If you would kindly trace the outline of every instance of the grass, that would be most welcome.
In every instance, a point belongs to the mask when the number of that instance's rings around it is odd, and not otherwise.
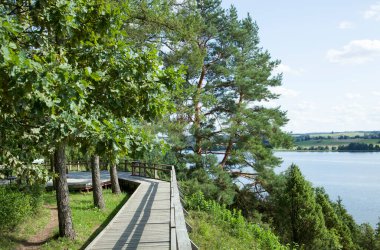
[[[36,213],[26,219],[23,223],[19,225],[12,231],[7,232],[0,235],[0,249],[7,250],[16,249],[21,242],[25,242],[44,228],[48,223],[50,219],[50,210],[42,206]]]
[[[85,247],[108,223],[126,201],[128,197],[124,194],[120,195],[113,195],[110,190],[103,190],[103,194],[107,208],[103,211],[93,207],[93,200],[92,192],[86,193],[74,192],[76,193],[70,193],[70,206],[72,210],[73,223],[77,236],[74,241],[65,238],[53,237],[58,235],[58,227],[51,234],[52,239],[43,245],[40,249],[80,249]],[[12,232],[0,236],[0,249],[8,250],[9,249],[16,249],[21,242],[25,242],[42,230],[43,230],[50,220],[50,209],[43,207],[34,215],[33,215],[20,225]],[[55,192],[49,192],[44,195],[44,201],[45,205],[56,206]]]
[[[72,241],[66,238],[58,238],[46,243],[41,249],[80,249],[91,242],[91,241],[108,223],[126,201],[128,196],[124,195],[113,195],[110,190],[104,190],[103,194],[107,208],[103,211],[93,207],[93,197],[91,192],[87,193],[70,193],[70,201],[72,212],[73,222],[77,237],[74,241]],[[52,192],[47,194],[46,201],[51,204],[55,204],[55,193]],[[58,227],[54,233],[58,235]]]
[[[189,223],[193,226],[193,230],[190,234],[190,238],[202,249],[254,249],[255,246],[253,241],[250,245],[242,242],[237,238],[228,233],[228,230],[224,230],[224,228],[218,225],[211,223],[213,221],[212,216],[205,212],[191,211],[189,218]]]
[[[270,237],[263,237],[269,242],[258,242],[258,236],[248,230],[243,236],[237,236],[230,224],[217,222],[212,214],[204,211],[195,211],[191,211],[187,220],[193,229],[189,236],[201,249],[233,249],[237,250],[256,249],[286,249],[286,247],[269,241],[275,241]],[[261,233],[266,233],[264,229]]]
[[[185,200],[190,213],[187,219],[193,227],[190,237],[201,249],[283,249],[287,249],[287,247],[282,245],[277,237],[265,226],[249,222],[242,216],[240,211],[234,210],[229,210],[224,206],[219,204],[214,201],[205,199],[203,193],[197,192],[190,196],[186,196]]]

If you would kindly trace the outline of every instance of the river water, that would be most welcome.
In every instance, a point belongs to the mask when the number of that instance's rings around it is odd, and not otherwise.
[[[324,187],[332,200],[336,200],[340,196],[347,210],[359,224],[367,222],[374,226],[379,222],[380,212],[380,152],[276,152],[275,155],[282,158],[283,162],[281,166],[275,170],[278,174],[285,170],[293,163],[297,164],[306,178],[312,183],[314,187],[319,186]]]

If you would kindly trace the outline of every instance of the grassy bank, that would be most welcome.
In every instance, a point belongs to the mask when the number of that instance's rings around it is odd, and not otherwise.
[[[189,197],[186,197],[186,203],[190,213],[187,219],[193,229],[189,237],[202,249],[239,249],[243,250],[248,249],[287,249],[287,247],[282,245],[279,240],[270,229],[257,224],[246,221],[239,211],[234,210],[230,211],[225,207],[211,200],[205,200],[202,193],[198,192]]]
[[[44,244],[40,249],[80,249],[91,241],[101,229],[105,227],[112,218],[126,201],[128,197],[124,194],[120,195],[113,195],[110,190],[104,190],[103,194],[107,208],[103,211],[93,207],[92,194],[91,192],[87,193],[70,193],[70,205],[72,210],[73,222],[77,236],[74,242],[65,238],[57,238],[58,232],[57,226],[51,233],[49,241]],[[18,226],[11,232],[5,233],[0,238],[0,249],[16,249],[19,244],[27,242],[32,236],[37,234],[43,230],[50,221],[50,211],[49,206],[56,206],[55,192],[49,192],[44,195],[44,206],[37,213],[29,218]]]

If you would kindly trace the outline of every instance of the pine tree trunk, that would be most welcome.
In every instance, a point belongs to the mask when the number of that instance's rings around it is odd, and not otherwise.
[[[195,152],[199,157],[199,159],[202,155],[202,145],[201,124],[201,102],[200,100],[203,87],[203,82],[205,77],[206,71],[206,67],[204,66],[203,65],[201,75],[198,82],[197,87],[197,91],[195,95],[196,95],[194,99],[194,112],[195,110],[194,118],[195,134],[194,132],[195,142]],[[199,161],[196,164],[196,168],[198,168],[202,167]]]
[[[54,153],[54,159],[55,173],[57,174],[56,181],[56,195],[58,211],[59,229],[59,233],[61,237],[67,237],[71,239],[75,239],[75,232],[73,226],[72,220],[71,209],[69,203],[69,194],[67,180],[65,161],[65,143],[59,143]]]
[[[102,188],[100,178],[99,155],[93,155],[91,158],[92,179],[93,197],[94,206],[99,208],[103,210],[105,207],[105,205],[102,193]]]
[[[224,169],[224,168],[229,156],[230,156],[233,146],[233,140],[234,140],[236,136],[233,132],[231,135],[230,133],[230,137],[228,141],[228,142],[224,155],[223,159],[220,164],[220,167]],[[243,102],[244,95],[241,91],[239,94],[239,100],[237,105],[238,109],[239,110]],[[236,120],[237,127],[238,126],[240,125],[240,120]]]
[[[224,168],[229,156],[231,153],[232,148],[233,144],[232,138],[230,138],[227,146],[225,151],[223,159],[220,164],[220,167],[224,169]]]
[[[111,163],[110,173],[111,177],[111,181],[112,193],[115,194],[120,194],[121,192],[121,191],[118,180],[118,177],[116,165],[117,164]]]

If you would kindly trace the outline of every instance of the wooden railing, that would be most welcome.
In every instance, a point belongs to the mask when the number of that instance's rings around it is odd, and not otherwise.
[[[185,221],[184,209],[181,203],[180,194],[176,177],[176,174],[174,166],[172,166],[171,173],[170,188],[171,192],[170,201],[170,229],[171,249],[188,250],[192,249],[193,250],[197,250],[198,248],[190,239],[188,233],[186,219]]]
[[[159,164],[143,163],[141,162],[135,161],[130,163],[132,175],[145,177],[157,179],[166,179],[166,176],[169,176],[170,180],[170,245],[170,249],[181,250],[198,250],[198,248],[190,239],[188,233],[188,225],[185,219],[184,209],[181,202],[181,195],[178,186],[175,169],[173,165]],[[164,175],[159,176],[158,172],[163,172]],[[128,170],[127,162],[124,169]]]
[[[171,165],[164,164],[146,163],[137,161],[134,161],[130,162],[125,162],[125,171],[128,171],[128,165],[130,165],[131,172],[133,176],[139,176],[163,180],[169,180],[171,173]]]

